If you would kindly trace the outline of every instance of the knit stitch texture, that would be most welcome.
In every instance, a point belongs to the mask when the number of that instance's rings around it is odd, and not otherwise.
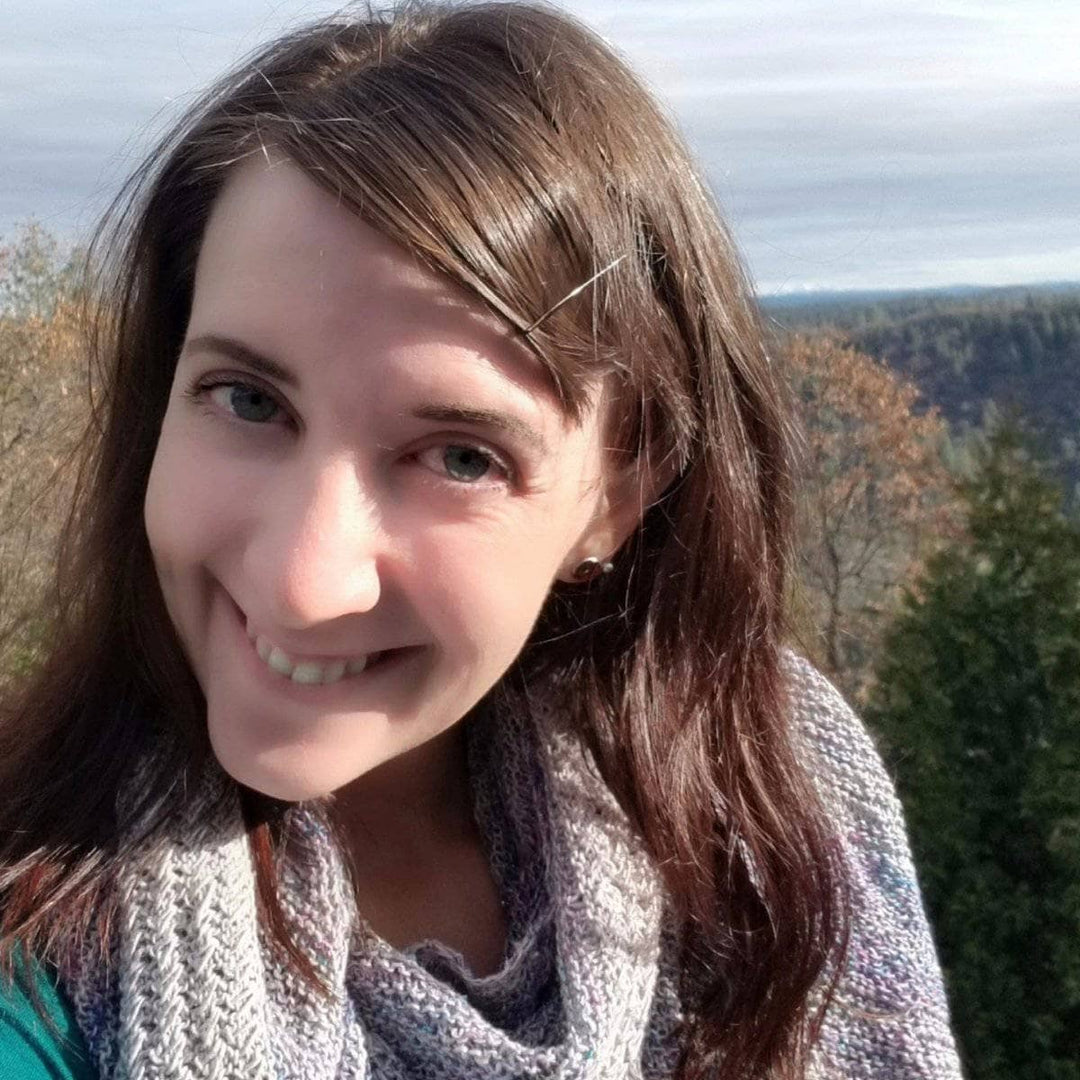
[[[678,993],[678,937],[649,857],[579,743],[540,712],[472,729],[468,747],[476,810],[506,914],[509,940],[501,970],[485,978],[474,977],[460,955],[434,941],[398,951],[376,936],[358,916],[343,862],[321,806],[303,803],[289,810],[290,843],[282,874],[283,902],[297,941],[334,992],[326,1002],[276,958],[258,925],[251,855],[231,781],[216,767],[169,831],[124,869],[119,918],[109,965],[88,944],[65,985],[102,1080],[606,1080],[661,1080],[672,1075],[684,1016]],[[960,1076],[939,972],[895,795],[867,733],[834,689],[804,661],[790,659],[797,738],[841,836],[852,882],[855,921],[849,963],[812,1063],[814,1078],[957,1080]]]

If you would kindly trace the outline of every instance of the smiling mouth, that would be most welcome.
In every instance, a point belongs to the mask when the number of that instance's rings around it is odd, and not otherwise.
[[[360,674],[376,664],[387,655],[400,650],[388,650],[327,661],[317,661],[293,656],[261,635],[252,635],[249,631],[248,636],[254,646],[256,654],[269,669],[284,678],[301,685],[329,685]]]

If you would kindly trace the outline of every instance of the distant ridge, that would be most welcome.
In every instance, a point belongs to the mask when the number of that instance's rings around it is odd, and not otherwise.
[[[759,304],[767,311],[782,311],[804,308],[889,304],[895,302],[978,299],[996,299],[1007,300],[1021,298],[1030,294],[1054,294],[1080,292],[1080,281],[1059,281],[1024,285],[990,286],[960,285],[918,289],[869,290],[810,290],[786,293],[758,294]]]
[[[921,408],[937,405],[959,439],[1005,415],[1027,427],[1047,456],[1054,460],[1080,508],[1080,282],[991,288],[962,287],[913,291],[863,291],[763,298],[765,322],[780,344],[789,333],[828,333],[881,360],[921,389]]]

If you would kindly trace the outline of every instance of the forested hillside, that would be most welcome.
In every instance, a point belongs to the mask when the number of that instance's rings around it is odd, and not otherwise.
[[[969,295],[928,293],[873,302],[800,304],[782,301],[765,302],[765,308],[775,323],[786,329],[815,330],[830,328],[860,350],[887,362],[896,372],[914,381],[923,394],[922,406],[936,405],[957,432],[982,424],[988,411],[1018,415],[1045,444],[1047,451],[1060,460],[1071,487],[1080,482],[1080,287],[1041,290],[989,290]]]
[[[800,575],[822,645],[815,657],[860,705],[896,778],[947,984],[965,1075],[972,1080],[1073,1080],[1080,1072],[1080,583],[1080,288],[1002,291],[799,303],[765,303],[776,330],[775,354],[794,373],[812,465],[804,496],[810,512]],[[935,491],[932,452],[917,471],[912,453],[936,447],[952,478]],[[948,440],[914,426],[941,418],[953,429]],[[901,437],[886,442],[890,413],[903,421]],[[891,396],[900,406],[881,410]]]

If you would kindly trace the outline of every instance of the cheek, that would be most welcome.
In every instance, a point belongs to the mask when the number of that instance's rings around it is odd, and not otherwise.
[[[148,482],[144,508],[144,518],[148,539],[163,586],[173,577],[191,568],[192,561],[203,558],[221,544],[229,529],[230,483],[221,470],[220,463],[206,461],[197,440],[186,438],[184,430],[167,416],[155,454]]]
[[[565,559],[567,544],[563,529],[553,527],[553,514],[534,512],[502,515],[482,523],[422,530],[413,548],[411,561],[420,587],[426,620],[440,627],[443,640],[488,658],[498,657],[508,663],[527,638],[554,579]]]

